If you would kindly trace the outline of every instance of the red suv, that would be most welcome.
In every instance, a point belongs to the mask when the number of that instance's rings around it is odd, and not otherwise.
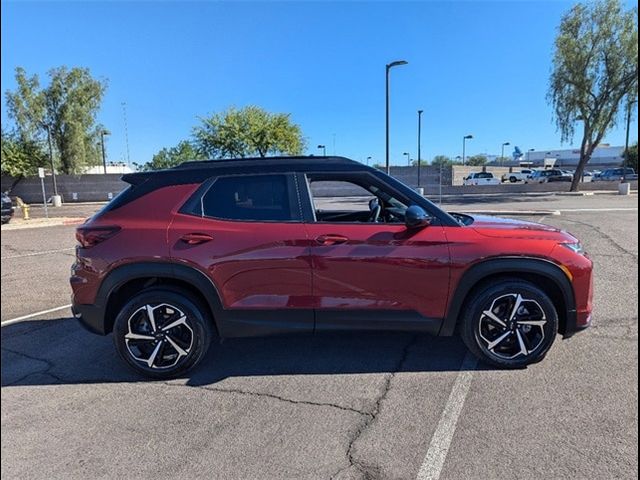
[[[127,174],[122,178],[131,185],[77,230],[78,247],[71,277],[74,315],[89,329],[102,335],[113,332],[116,348],[125,361],[136,370],[152,377],[169,378],[186,372],[203,358],[212,339],[343,330],[401,330],[448,336],[458,331],[469,349],[488,364],[515,369],[543,359],[558,333],[568,336],[590,324],[592,305],[592,264],[576,238],[555,228],[533,223],[444,212],[410,188],[379,171],[341,157],[293,157],[189,162],[168,170]]]

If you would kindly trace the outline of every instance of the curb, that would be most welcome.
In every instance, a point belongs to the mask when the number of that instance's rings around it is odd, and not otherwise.
[[[561,215],[561,210],[464,210],[463,213],[483,215],[502,216],[556,216]]]
[[[41,218],[29,220],[28,221],[20,220],[19,223],[9,223],[1,226],[1,230],[4,231],[18,230],[34,228],[40,228],[56,226],[69,226],[82,224],[86,219],[83,217],[61,217],[59,218],[41,219]]]

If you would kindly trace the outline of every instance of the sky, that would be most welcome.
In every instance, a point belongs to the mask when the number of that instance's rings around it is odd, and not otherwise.
[[[14,69],[20,65],[46,83],[46,71],[60,65],[88,67],[93,76],[109,82],[98,119],[111,133],[106,142],[108,161],[127,161],[124,109],[126,113],[130,162],[145,163],[159,150],[189,138],[200,118],[233,106],[257,105],[273,112],[290,113],[292,121],[301,126],[309,154],[321,154],[316,145],[325,144],[327,153],[384,164],[385,148],[385,64],[395,60],[406,60],[408,64],[391,70],[391,163],[406,164],[405,151],[417,157],[417,110],[422,108],[422,159],[442,154],[454,157],[462,154],[462,136],[472,134],[474,139],[467,141],[467,154],[500,154],[501,143],[509,142],[523,151],[566,148],[579,145],[580,138],[562,146],[546,96],[555,36],[561,17],[572,5],[566,1],[332,2],[169,2],[99,2],[3,1],[1,21],[1,91],[15,88]],[[624,145],[625,130],[623,121],[604,138],[604,143]],[[2,125],[7,125],[6,103],[2,100]],[[638,125],[633,121],[631,139],[636,141]]]

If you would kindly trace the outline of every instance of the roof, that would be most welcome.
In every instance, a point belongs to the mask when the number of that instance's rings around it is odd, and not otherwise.
[[[371,170],[371,168],[348,158],[336,156],[289,156],[285,157],[244,158],[196,161],[189,161],[168,169],[145,172],[137,172],[125,175],[121,178],[127,182],[134,185],[153,179],[154,183],[173,184],[198,183],[214,176],[241,174],[277,173],[292,172],[326,172],[366,170]]]

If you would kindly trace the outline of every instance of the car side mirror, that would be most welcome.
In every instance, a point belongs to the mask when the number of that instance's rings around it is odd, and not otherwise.
[[[427,226],[431,223],[431,219],[425,211],[420,207],[416,205],[411,205],[413,206],[408,207],[405,214],[405,224],[408,229],[413,229],[422,228]]]

